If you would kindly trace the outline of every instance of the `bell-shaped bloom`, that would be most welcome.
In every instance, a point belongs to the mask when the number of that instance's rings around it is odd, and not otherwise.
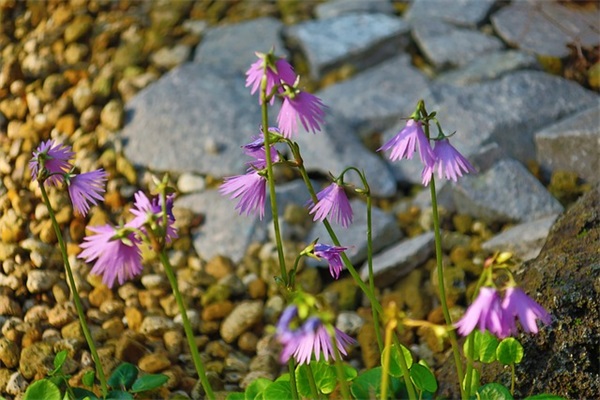
[[[340,354],[347,355],[348,348],[352,345],[356,343],[351,337],[336,328],[332,327],[335,339],[335,344],[322,321],[316,317],[310,317],[300,325],[298,325],[297,316],[298,316],[297,307],[293,305],[285,309],[277,326],[277,338],[283,344],[283,349],[280,358],[280,363],[285,364],[292,356],[298,364],[309,364],[314,354],[314,358],[318,361],[322,356],[326,362],[331,359],[335,359],[335,351],[333,346],[337,346]]]
[[[329,186],[316,194],[318,200],[316,204],[309,203],[310,208],[309,213],[314,215],[313,221],[322,221],[329,216],[329,218],[335,221],[343,227],[347,227],[352,223],[353,215],[352,209],[350,203],[342,186],[334,182]]]
[[[471,333],[476,326],[483,332],[487,329],[499,338],[503,338],[509,335],[512,329],[508,321],[503,316],[500,298],[495,288],[487,287],[481,287],[478,295],[474,302],[470,305],[461,319],[454,324],[460,335],[465,336]]]
[[[246,73],[246,87],[251,86],[251,94],[253,94],[260,88],[261,80],[266,73],[266,91],[268,96],[272,91],[275,86],[284,83],[291,86],[293,85],[297,77],[291,65],[285,59],[281,58],[274,61],[272,65],[265,65],[272,56],[268,54],[256,54],[260,58],[252,64]],[[275,95],[270,99],[270,104],[273,104]],[[259,103],[262,104],[262,100],[259,95]]]
[[[422,128],[422,123],[413,119],[409,119],[404,128],[376,151],[383,151],[392,150],[389,157],[390,161],[396,161],[400,159],[411,159],[418,146],[420,158],[424,166],[433,166],[435,161],[435,157],[430,145],[429,141]]]
[[[31,171],[32,179],[36,180],[44,168],[48,176],[45,182],[55,186],[64,181],[64,174],[68,172],[72,167],[70,161],[75,155],[70,146],[66,146],[56,143],[51,139],[41,143],[33,153],[33,158],[30,160],[29,165]]]
[[[266,168],[266,152],[264,144],[264,137],[262,132],[259,137],[256,138],[251,142],[243,146],[242,146],[244,153],[248,155],[254,159],[246,163],[249,165],[249,171],[255,169],[257,170]],[[279,155],[274,145],[270,145],[270,150],[271,162],[274,163],[279,161]],[[269,128],[270,131],[279,131],[275,128]]]
[[[505,317],[513,321],[516,316],[524,330],[529,333],[538,333],[538,326],[536,322],[538,319],[548,326],[551,322],[551,316],[544,308],[532,299],[518,287],[510,287],[506,289],[504,298],[501,305]],[[517,333],[515,328],[511,333]]]
[[[448,139],[437,140],[433,151],[435,158],[435,163],[431,165],[426,165],[422,173],[422,182],[424,186],[427,186],[431,180],[432,175],[437,170],[438,176],[440,179],[444,177],[455,182],[463,175],[463,173],[475,172],[475,169],[464,156],[461,155],[450,143]]]
[[[87,227],[96,234],[84,237],[84,241],[80,246],[83,250],[77,257],[88,262],[96,261],[91,271],[92,274],[101,275],[103,283],[111,288],[117,280],[121,286],[126,280],[131,279],[142,272],[141,253],[139,246],[141,242],[135,236],[133,232],[123,233],[114,227],[109,225],[94,227]]]
[[[248,215],[258,212],[259,218],[262,219],[265,213],[266,187],[267,179],[257,171],[252,170],[246,174],[242,175],[225,178],[224,182],[220,187],[219,192],[224,195],[231,194],[231,199],[240,198],[239,202],[236,207],[240,214],[245,213]]]
[[[298,130],[298,121],[300,121],[305,130],[315,132],[321,130],[321,125],[324,121],[324,105],[318,97],[306,92],[299,91],[291,95],[285,95],[280,111],[277,118],[278,126],[281,133],[285,138],[291,138]]]
[[[333,278],[338,279],[342,270],[344,266],[341,257],[341,253],[347,249],[346,247],[334,246],[323,244],[318,243],[314,245],[314,255],[320,258],[326,259],[329,265],[330,272]]]
[[[141,190],[134,194],[134,207],[129,211],[134,215],[134,219],[128,223],[128,225],[147,233],[147,229],[155,223],[162,227],[163,222],[162,205],[160,201],[160,197],[155,197],[151,202],[148,198]],[[175,218],[172,211],[173,205],[173,195],[166,196],[166,205],[165,210],[167,214],[167,223],[166,232],[164,232],[166,242],[169,243],[178,237],[176,229],[174,226]],[[157,234],[160,232],[154,232]]]
[[[90,205],[97,205],[97,202],[104,200],[102,195],[105,191],[104,185],[107,179],[107,173],[102,169],[97,170],[85,173],[73,175],[67,174],[67,179],[68,191],[75,210],[79,214],[83,216],[87,215]]]

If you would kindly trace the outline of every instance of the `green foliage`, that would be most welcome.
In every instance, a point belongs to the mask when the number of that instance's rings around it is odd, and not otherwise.
[[[122,363],[116,368],[108,379],[108,383],[113,389],[117,389],[126,390],[131,388],[131,386],[137,378],[138,372],[137,368],[133,364],[127,363]]]
[[[168,377],[163,374],[148,374],[138,378],[133,384],[130,391],[132,393],[137,393],[155,389],[163,385],[168,381]]]
[[[477,391],[477,396],[479,400],[513,400],[513,397],[509,391],[506,387],[500,384],[496,383],[490,383],[480,387]]]
[[[480,330],[474,330],[473,334],[469,335],[464,343],[463,348],[464,354],[468,354],[468,347],[471,340],[474,340],[474,348],[473,361],[480,361],[484,363],[490,363],[496,360],[496,352],[499,342],[495,336],[486,330],[483,334]]]
[[[416,388],[423,392],[436,393],[438,386],[437,381],[434,375],[429,368],[419,363],[417,363],[412,365],[410,369],[410,377]]]
[[[264,391],[268,386],[268,385],[272,383],[271,381],[265,378],[258,378],[251,383],[246,389],[244,399],[247,400],[262,400]]]
[[[471,371],[471,382],[469,387],[468,390],[469,393],[475,393],[478,389],[480,386],[480,374],[478,370],[474,368]],[[465,374],[462,384],[463,389],[466,390],[467,388],[467,374]]]
[[[364,399],[379,398],[381,387],[381,381],[382,367],[376,367],[359,374],[352,382],[350,389],[352,396],[357,399]],[[388,393],[390,393],[390,398],[405,398],[406,395],[399,396],[398,393],[404,388],[404,384],[398,379],[392,376],[390,379],[390,385]]]
[[[519,341],[513,338],[509,337],[501,341],[496,350],[496,354],[498,361],[505,365],[517,364],[521,362],[524,352],[523,348]]]
[[[317,362],[314,361],[310,364],[317,389],[320,393],[327,394],[331,393],[334,389],[337,383],[335,367],[321,360]],[[309,371],[306,365],[299,365],[296,369],[296,380],[298,393],[302,396],[307,397],[311,397],[311,390],[308,377],[309,377]]]
[[[535,395],[527,397],[523,400],[565,400],[567,399],[561,396],[550,394],[537,394],[539,395]]]
[[[389,350],[390,354],[390,360],[389,369],[388,373],[392,376],[397,378],[402,377],[402,370],[400,366],[400,351],[396,345],[392,344],[391,346],[385,347],[382,353],[381,359],[383,364],[384,357]],[[412,355],[409,349],[402,345],[400,345],[402,351],[407,364],[407,368],[411,368],[413,361]]]
[[[34,382],[28,387],[25,393],[24,398],[26,400],[44,399],[47,400],[62,400],[62,396],[59,387],[52,382],[46,379],[42,379]]]
[[[287,380],[278,380],[272,383],[264,390],[263,395],[263,399],[266,400],[292,399],[293,397],[289,380],[289,375]]]

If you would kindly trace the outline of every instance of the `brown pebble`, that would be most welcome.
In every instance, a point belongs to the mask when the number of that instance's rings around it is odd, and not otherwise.
[[[183,334],[178,330],[170,330],[165,332],[163,336],[164,344],[165,348],[167,351],[170,357],[176,357],[181,353],[183,340]]]
[[[149,354],[141,358],[138,363],[138,367],[143,371],[150,373],[157,373],[164,370],[170,366],[171,362],[166,354],[160,353],[155,353],[153,354]]]
[[[117,317],[113,317],[102,324],[102,329],[106,331],[110,338],[119,338],[124,331],[125,327],[123,323],[121,318]]]
[[[227,300],[225,301],[211,304],[205,307],[202,311],[202,319],[205,321],[209,321],[220,320],[224,318],[232,311],[234,306],[232,302]]]
[[[143,319],[143,315],[141,311],[136,308],[130,307],[125,308],[125,316],[127,323],[128,327],[132,330],[137,332],[142,324]]]
[[[0,315],[7,317],[9,316],[13,316],[21,318],[22,316],[22,311],[21,307],[19,303],[9,297],[4,295],[0,295]]]
[[[260,278],[253,280],[248,284],[248,290],[249,296],[253,299],[262,299],[266,296],[267,292],[267,286],[265,282]]]
[[[212,276],[218,280],[230,274],[234,271],[234,266],[233,261],[229,258],[221,255],[217,255],[208,261],[205,267],[205,271]]]
[[[241,350],[248,353],[252,353],[256,352],[256,349],[258,341],[258,337],[254,333],[250,332],[245,332],[240,335],[238,341],[238,345]]]
[[[136,338],[134,333],[130,331],[126,331],[125,334],[120,337],[116,344],[115,349],[115,357],[123,361],[132,363],[136,364],[142,357],[148,353],[148,349],[141,341]]]
[[[91,305],[98,308],[105,302],[111,300],[113,297],[112,289],[111,291],[106,285],[102,284],[94,288],[89,294],[88,299]]]
[[[57,119],[55,126],[56,130],[69,136],[73,135],[76,129],[77,125],[77,120],[75,116],[71,114],[67,114],[62,116]]]

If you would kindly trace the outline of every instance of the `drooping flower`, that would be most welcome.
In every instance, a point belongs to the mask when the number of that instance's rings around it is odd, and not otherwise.
[[[103,199],[102,193],[105,193],[104,184],[107,179],[107,173],[102,169],[80,174],[66,174],[67,179],[68,191],[75,210],[79,214],[83,216],[87,215],[91,204],[96,205],[98,201],[102,201]]]
[[[284,347],[280,356],[280,363],[285,363],[293,356],[298,364],[309,364],[313,355],[318,362],[322,356],[326,362],[330,359],[335,359],[335,354],[334,345],[326,327],[320,319],[314,316],[310,317],[299,326],[297,321],[298,311],[296,305],[292,305],[287,307],[282,314],[277,326],[277,337]],[[332,327],[335,339],[335,343],[341,355],[347,355],[348,348],[357,342],[339,329]]]
[[[336,279],[338,279],[344,266],[340,254],[347,249],[346,247],[334,246],[318,243],[314,245],[314,255],[320,258],[325,258],[328,262],[331,275]]]
[[[279,85],[283,82],[288,85],[293,85],[296,79],[296,75],[294,72],[293,68],[285,59],[281,58],[274,61],[269,61],[274,57],[270,54],[264,54],[256,53],[259,58],[257,61],[252,64],[246,73],[246,87],[252,86],[251,91],[252,96],[260,87],[261,81],[266,72],[266,90],[267,94],[271,93],[275,85]],[[270,104],[273,104],[275,95],[270,99]],[[262,100],[259,95],[259,103],[262,104]]]
[[[84,241],[80,246],[83,250],[77,257],[88,262],[96,261],[90,273],[102,276],[102,282],[111,288],[117,280],[121,286],[126,280],[131,279],[142,272],[141,253],[139,246],[141,242],[132,232],[128,232],[126,227],[124,232],[110,225],[103,225],[105,226],[87,227],[96,234],[84,237]]]
[[[252,157],[254,159],[248,162],[249,167],[249,171],[253,169],[262,169],[266,168],[266,151],[264,145],[264,137],[262,131],[260,136],[256,137],[253,141],[243,146],[244,153]],[[270,151],[271,159],[272,163],[279,161],[279,155],[276,150],[274,145],[270,145]],[[273,132],[278,133],[278,128],[269,128],[269,131]]]
[[[435,163],[431,165],[426,165],[422,173],[422,182],[424,186],[428,185],[431,179],[432,174],[437,170],[440,180],[443,175],[446,179],[450,179],[455,182],[463,173],[475,172],[475,168],[471,165],[467,159],[458,152],[450,143],[448,139],[437,140],[433,151],[435,158]]]
[[[422,128],[422,123],[413,119],[409,119],[404,128],[376,151],[383,151],[392,150],[389,157],[392,162],[403,158],[408,159],[412,159],[413,155],[416,150],[418,144],[420,158],[424,166],[433,166],[435,161],[435,157],[431,148],[429,141]]]
[[[240,214],[245,213],[248,215],[257,212],[261,220],[264,216],[265,211],[266,189],[266,178],[257,171],[253,170],[246,174],[242,175],[225,178],[224,182],[220,187],[219,192],[224,195],[231,194],[231,199],[240,198],[238,205],[235,207]]]
[[[352,223],[353,215],[351,206],[349,201],[342,186],[334,182],[329,186],[318,193],[317,194],[318,203],[311,205],[309,212],[311,214],[315,214],[313,220],[316,221],[322,221],[328,216],[342,226],[347,227]]]
[[[503,316],[500,298],[495,288],[487,287],[481,287],[478,295],[474,302],[470,305],[461,319],[454,324],[460,335],[465,336],[472,332],[477,325],[483,333],[486,329],[500,338],[503,338],[509,335],[512,328]]]
[[[33,158],[30,160],[29,165],[31,171],[32,179],[36,180],[44,168],[47,172],[48,176],[45,182],[51,185],[57,185],[64,180],[64,174],[68,172],[72,167],[70,161],[74,156],[71,147],[56,143],[51,139],[41,143],[33,153]]]
[[[321,130],[320,126],[324,121],[324,105],[319,98],[309,93],[295,90],[295,94],[285,95],[280,111],[277,118],[278,126],[281,133],[284,137],[289,138],[298,131],[298,119],[306,131],[311,131],[314,133]]]
[[[160,199],[160,197],[155,197],[151,202],[148,198],[142,191],[139,191],[134,194],[134,207],[129,211],[134,215],[134,219],[128,223],[128,226],[147,232],[147,228],[148,224],[151,225],[155,222],[162,226],[163,221],[162,206]],[[178,237],[177,231],[174,226],[175,218],[172,211],[173,205],[173,195],[168,195],[166,198],[166,205],[165,209],[167,214],[167,225],[165,235],[166,242],[169,243]]]
[[[541,320],[544,324],[549,325],[551,322],[551,316],[544,308],[532,299],[518,287],[510,287],[506,289],[504,298],[501,305],[505,317],[513,321],[517,317],[526,333],[538,333],[537,319]],[[511,333],[515,333],[517,329],[513,329]]]

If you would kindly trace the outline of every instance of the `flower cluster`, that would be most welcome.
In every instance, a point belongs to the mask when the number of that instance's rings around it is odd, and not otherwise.
[[[434,172],[437,171],[439,178],[445,177],[454,181],[464,173],[475,172],[474,168],[464,156],[463,156],[452,146],[447,138],[436,140],[433,150],[430,145],[430,140],[423,130],[421,121],[412,118],[407,121],[406,126],[391,139],[377,150],[382,151],[392,150],[389,157],[392,162],[403,158],[408,159],[412,159],[418,144],[419,155],[424,168],[422,172],[422,182],[424,186],[429,185]]]
[[[64,182],[67,184],[68,190],[75,212],[83,216],[87,215],[91,205],[97,205],[97,202],[103,200],[104,186],[107,179],[107,173],[102,169],[85,173],[77,174],[73,173],[73,166],[70,160],[74,157],[74,153],[71,147],[59,144],[50,139],[41,143],[33,153],[33,158],[29,161],[29,166],[33,180],[37,180],[41,183],[46,185],[57,186]]]
[[[546,310],[516,286],[507,288],[502,300],[496,289],[491,287],[481,287],[476,299],[467,310],[462,318],[454,325],[462,336],[470,334],[477,325],[482,332],[487,330],[501,339],[517,333],[516,320],[517,318],[524,330],[529,333],[538,333],[537,318],[547,325],[551,323],[551,316]]]
[[[318,362],[323,357],[326,362],[330,359],[335,359],[335,350],[333,346],[336,346],[341,355],[346,355],[350,346],[356,343],[354,339],[338,329],[325,323],[318,316],[309,316],[302,321],[299,317],[298,307],[292,304],[284,310],[277,325],[277,332],[276,336],[283,347],[280,357],[280,363],[286,363],[292,356],[298,364],[309,364],[313,356]]]
[[[140,191],[135,194],[134,206],[131,211],[134,217],[130,222],[120,227],[115,227],[109,224],[102,226],[88,228],[96,234],[84,237],[84,242],[80,246],[83,250],[77,257],[88,262],[96,261],[90,273],[102,276],[103,283],[111,288],[117,280],[122,285],[126,280],[131,279],[142,272],[142,255],[140,247],[143,240],[151,242],[154,237],[163,238],[167,243],[178,237],[174,225],[175,219],[172,212],[173,202],[172,196],[168,196],[164,205],[167,223],[164,227],[163,205],[157,197],[151,201]]]

